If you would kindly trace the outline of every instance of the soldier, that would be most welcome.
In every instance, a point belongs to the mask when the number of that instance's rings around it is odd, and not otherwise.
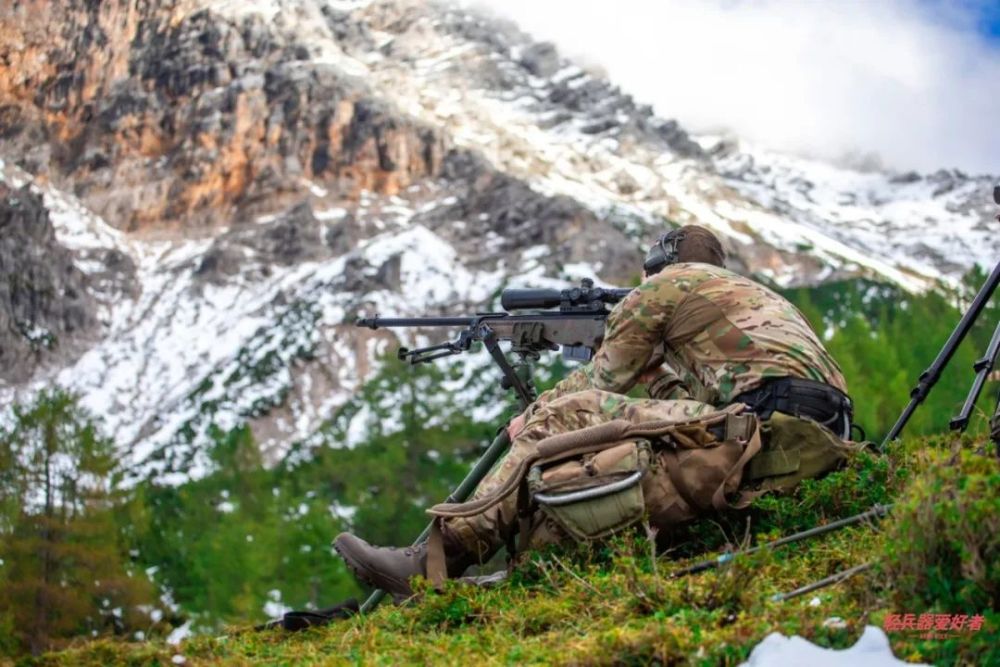
[[[389,592],[398,600],[413,594],[408,579],[417,574],[434,579],[460,576],[470,564],[483,563],[520,532],[520,549],[533,549],[548,544],[599,538],[648,516],[650,523],[662,530],[710,510],[745,506],[760,492],[789,489],[802,479],[833,469],[849,451],[852,408],[842,373],[795,306],[762,285],[723,268],[724,253],[718,239],[703,227],[687,226],[662,235],[651,248],[644,264],[645,279],[608,315],[605,338],[594,360],[566,377],[508,425],[512,446],[500,464],[484,479],[469,503],[431,508],[437,518],[430,544],[400,549],[372,546],[345,532],[334,541],[335,548],[360,580]],[[638,383],[646,385],[649,400],[624,396]]]

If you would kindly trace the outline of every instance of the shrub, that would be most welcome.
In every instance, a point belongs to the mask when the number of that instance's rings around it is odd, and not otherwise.
[[[995,456],[979,454],[966,450],[956,450],[950,453],[930,452],[930,463],[897,504],[887,527],[885,570],[894,592],[894,600],[900,609],[917,609],[931,611],[980,613],[987,609],[1000,607],[1000,463]]]

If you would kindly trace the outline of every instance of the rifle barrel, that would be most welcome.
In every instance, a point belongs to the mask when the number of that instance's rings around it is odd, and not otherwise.
[[[477,320],[494,323],[505,322],[512,323],[538,321],[603,320],[608,313],[601,311],[575,311],[565,312],[549,310],[529,313],[478,313],[468,316],[400,318],[385,318],[377,316],[368,318],[358,318],[355,322],[356,326],[374,329],[401,327],[469,327]]]
[[[373,329],[397,327],[417,327],[424,326],[447,327],[465,327],[470,325],[475,318],[470,316],[462,317],[443,317],[435,318],[431,317],[413,318],[383,318],[377,316],[369,318],[360,318],[355,322],[356,326],[365,327]]]

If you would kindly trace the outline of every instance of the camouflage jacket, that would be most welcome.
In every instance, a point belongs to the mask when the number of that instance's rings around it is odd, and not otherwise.
[[[607,318],[605,339],[593,361],[575,371],[539,398],[539,405],[569,393],[593,388],[618,393],[628,392],[658,355],[663,354],[664,362],[660,376],[646,387],[651,397],[661,399],[692,399],[718,406],[730,403],[734,397],[761,384],[766,378],[791,376],[821,381],[846,392],[846,384],[839,368],[798,309],[782,297],[758,283],[722,268],[700,263],[673,264],[647,279],[616,306]]]

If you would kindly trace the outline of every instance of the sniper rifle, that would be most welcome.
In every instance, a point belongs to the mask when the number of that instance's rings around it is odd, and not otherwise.
[[[399,318],[384,318],[377,316],[357,319],[356,326],[374,329],[391,328],[461,328],[458,337],[452,341],[415,349],[401,347],[397,354],[398,358],[411,364],[418,364],[469,351],[474,343],[482,342],[503,373],[502,386],[515,391],[524,408],[537,398],[531,375],[531,364],[539,360],[541,352],[562,349],[564,359],[589,361],[604,337],[605,320],[610,312],[607,305],[617,303],[632,290],[625,288],[595,288],[592,280],[584,279],[580,286],[562,290],[548,289],[506,289],[501,294],[501,305],[507,312],[489,312],[466,316]],[[500,341],[509,341],[517,360],[512,364],[499,346]]]

